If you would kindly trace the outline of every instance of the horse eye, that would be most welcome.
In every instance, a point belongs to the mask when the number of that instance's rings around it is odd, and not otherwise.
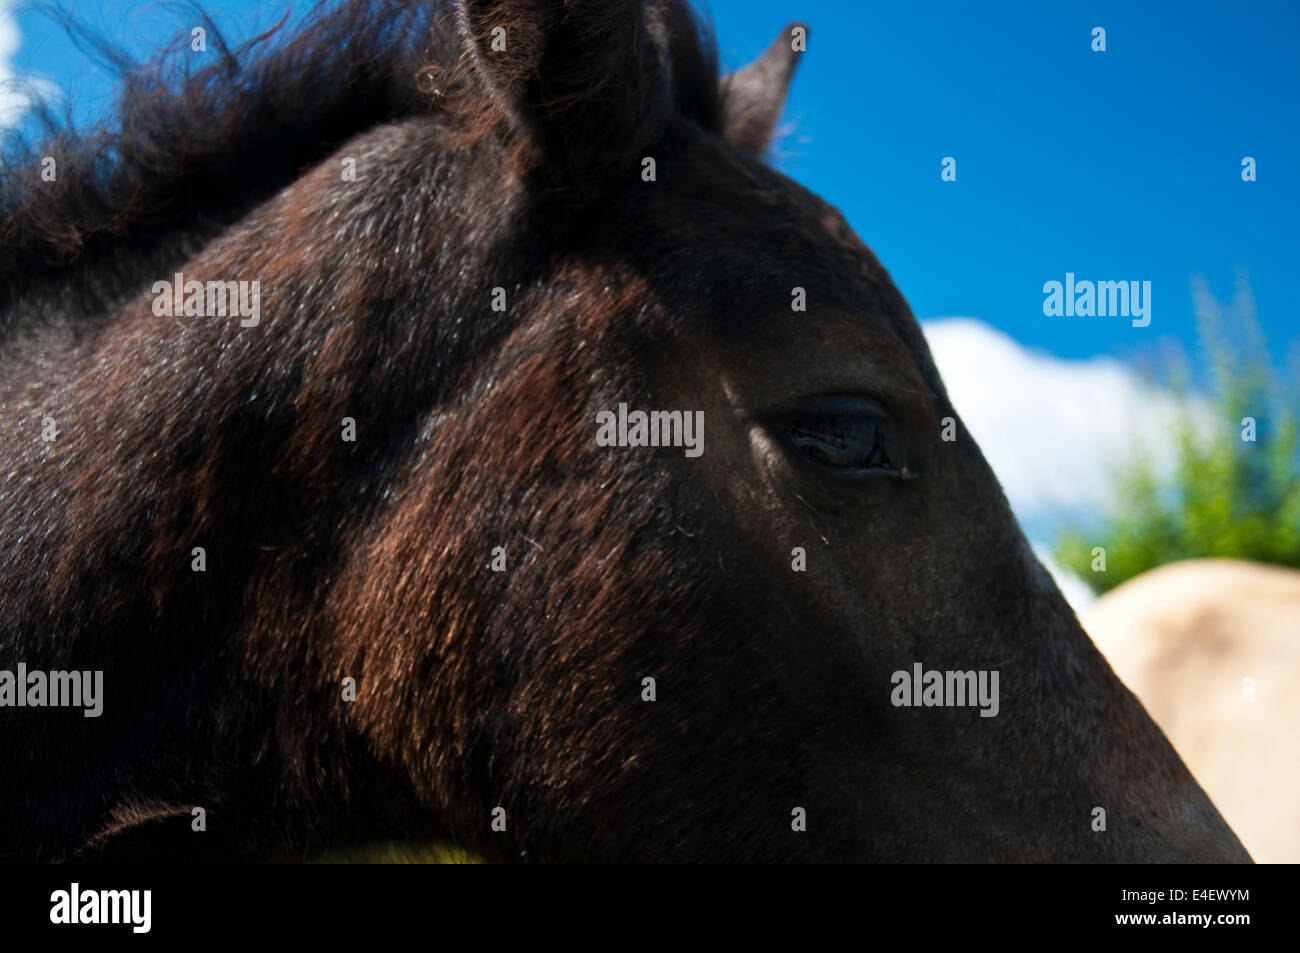
[[[873,415],[807,415],[790,419],[785,426],[787,437],[799,453],[814,462],[835,471],[840,476],[888,475],[899,476],[907,472],[896,467],[890,456],[887,421]]]

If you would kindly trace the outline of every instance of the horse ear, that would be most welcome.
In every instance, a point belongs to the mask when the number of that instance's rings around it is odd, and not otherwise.
[[[759,58],[748,66],[726,77],[723,81],[724,115],[724,136],[730,143],[755,155],[761,154],[768,146],[784,105],[797,61],[805,49],[808,31],[804,24],[792,23],[779,35]]]
[[[553,164],[574,175],[596,171],[600,166],[624,159],[665,124],[671,103],[671,69],[667,31],[659,6],[635,0],[458,0],[455,16],[470,62],[499,113]]]

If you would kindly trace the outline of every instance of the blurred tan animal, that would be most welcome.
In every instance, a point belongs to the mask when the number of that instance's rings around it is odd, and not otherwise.
[[[1138,696],[1257,863],[1300,862],[1300,571],[1238,560],[1208,559],[1178,562],[1150,571],[1116,588],[1080,613],[1080,620],[1123,681]]]

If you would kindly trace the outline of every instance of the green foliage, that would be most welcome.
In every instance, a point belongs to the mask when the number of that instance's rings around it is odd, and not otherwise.
[[[1258,324],[1248,285],[1240,278],[1233,302],[1227,309],[1212,298],[1202,280],[1192,284],[1199,330],[1214,386],[1207,420],[1205,400],[1189,394],[1185,372],[1170,374],[1170,385],[1183,398],[1174,433],[1176,452],[1172,473],[1160,474],[1149,454],[1139,452],[1115,472],[1115,501],[1103,526],[1088,530],[1073,526],[1057,539],[1054,558],[1102,593],[1141,573],[1168,562],[1195,557],[1237,558],[1300,568],[1300,430],[1298,424],[1300,365],[1294,351],[1287,373],[1275,372]],[[1106,572],[1093,572],[1093,547],[1105,548]],[[1255,442],[1242,439],[1247,416],[1255,420]]]

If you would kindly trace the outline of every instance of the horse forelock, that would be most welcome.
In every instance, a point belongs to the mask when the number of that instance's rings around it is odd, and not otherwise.
[[[299,27],[282,22],[246,42],[230,46],[205,18],[216,61],[195,68],[186,33],[159,57],[139,64],[64,13],[63,27],[120,75],[122,93],[112,116],[83,134],[56,116],[50,105],[38,99],[31,117],[41,131],[35,143],[11,132],[0,165],[0,350],[24,330],[38,332],[49,324],[91,329],[137,294],[148,279],[168,272],[350,139],[386,123],[427,114],[448,121],[448,145],[496,137],[513,153],[520,171],[539,161],[535,134],[502,106],[482,68],[476,71],[448,0],[321,0]],[[647,54],[629,61],[614,44],[593,43],[581,51],[582,72],[562,88],[530,90],[530,102],[539,111],[584,114],[583,99],[624,83],[643,99],[649,94],[622,71],[632,67],[669,86],[671,111],[716,132],[722,128],[716,53],[711,36],[682,0],[663,0],[644,7]],[[603,117],[612,128],[643,119],[639,102],[610,100],[619,115]],[[575,37],[595,39],[615,28],[611,22],[584,23]],[[617,140],[628,155],[664,125],[653,121],[638,139]],[[54,159],[57,177],[45,182],[42,162]],[[568,4],[555,0],[556,15],[567,15]],[[604,5],[605,16],[621,11]],[[522,36],[523,23],[510,25]]]

